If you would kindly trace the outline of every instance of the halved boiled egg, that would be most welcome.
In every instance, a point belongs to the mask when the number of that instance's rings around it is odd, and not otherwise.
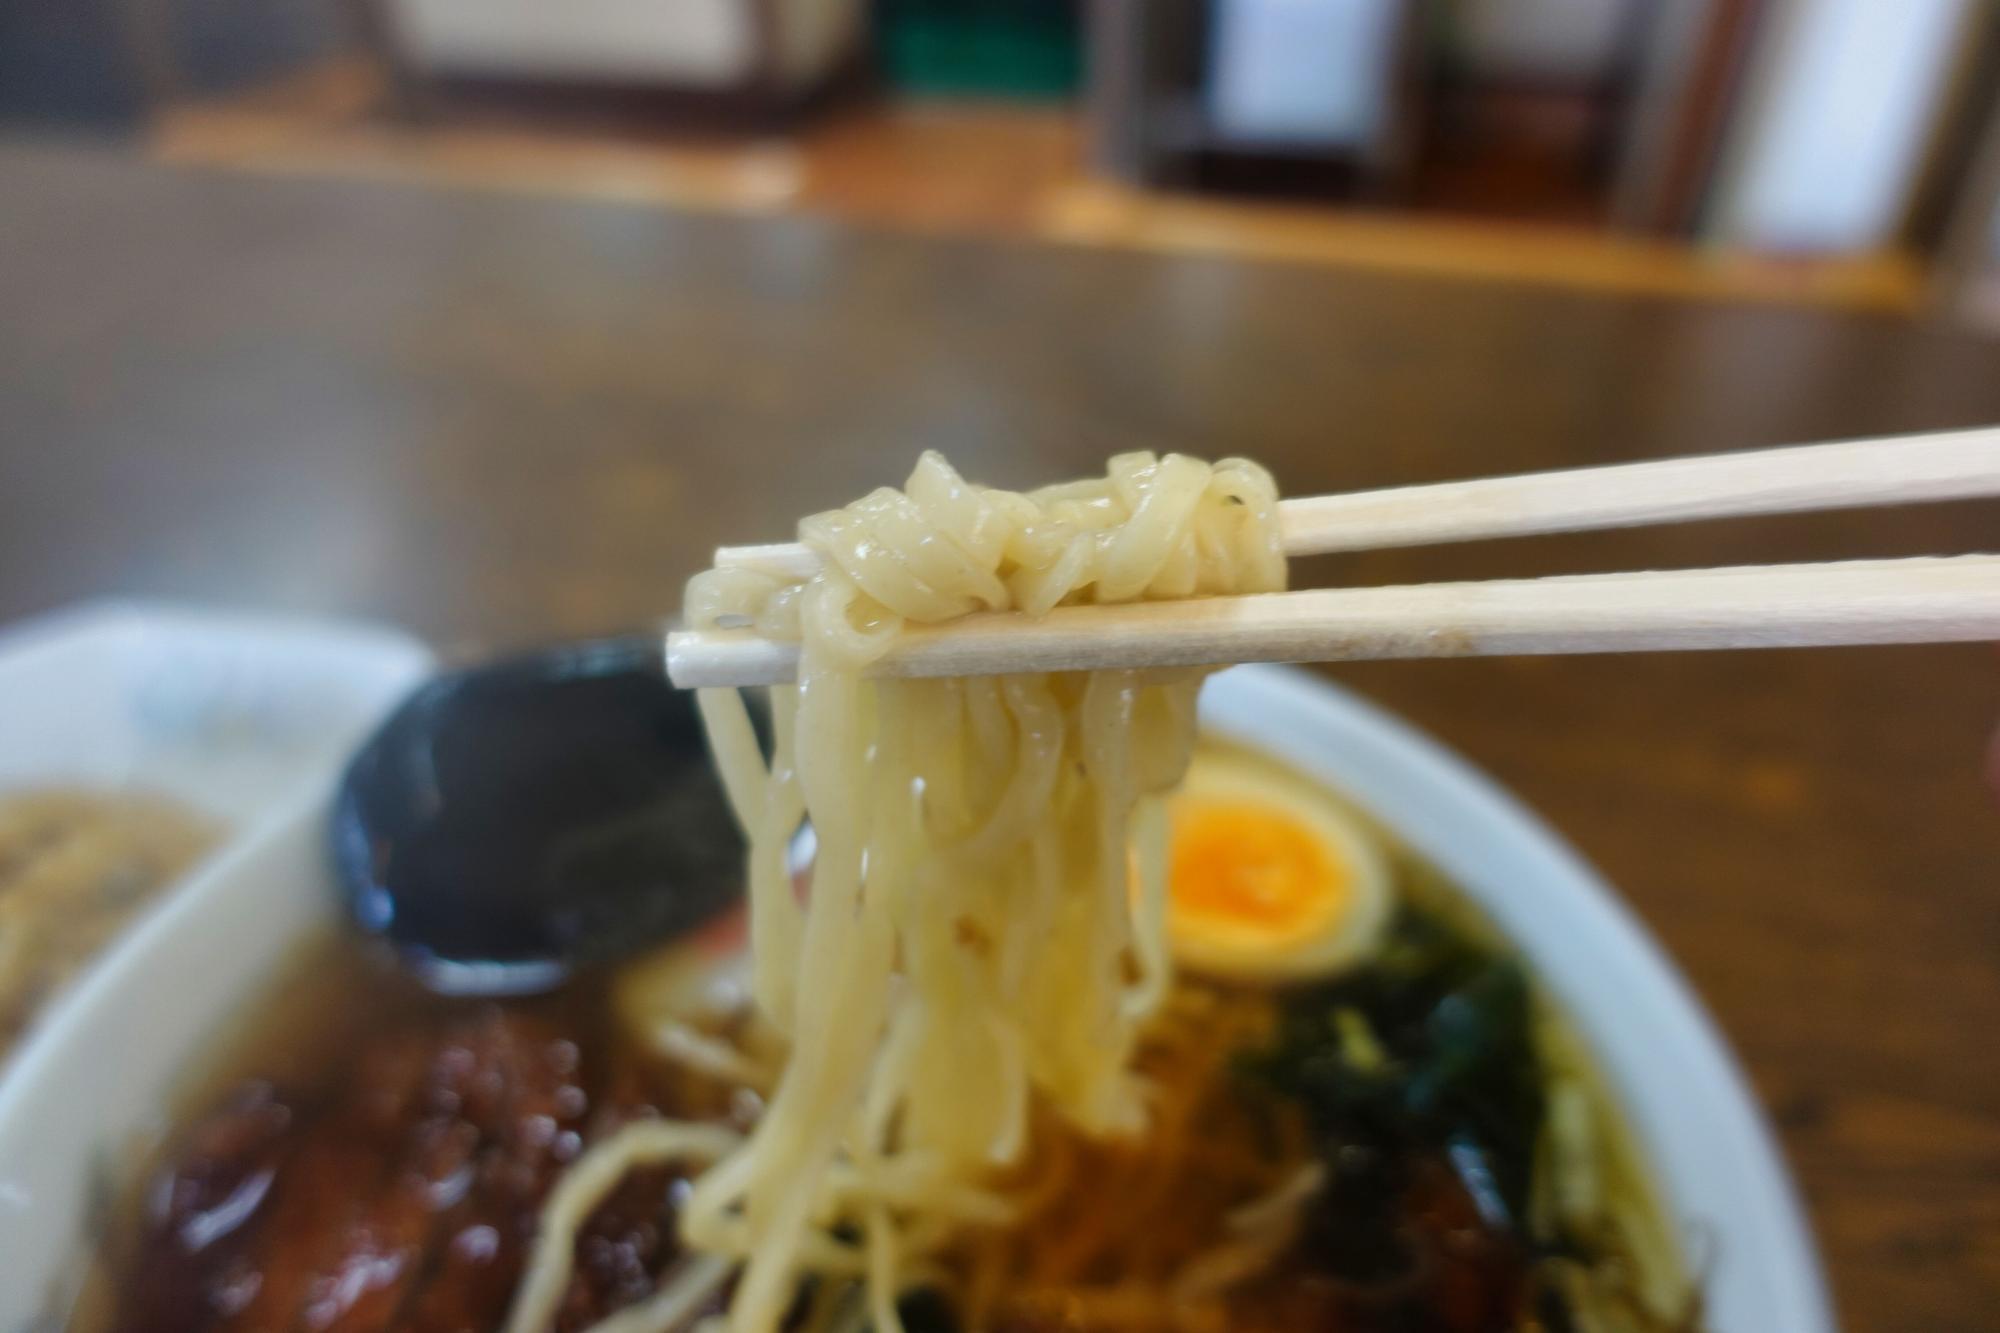
[[[1181,789],[1169,798],[1168,932],[1175,959],[1192,970],[1229,979],[1272,981],[1300,980],[1326,975],[1368,954],[1380,940],[1392,907],[1391,871],[1378,838],[1328,793],[1276,763],[1225,747],[1203,747],[1197,754]]]

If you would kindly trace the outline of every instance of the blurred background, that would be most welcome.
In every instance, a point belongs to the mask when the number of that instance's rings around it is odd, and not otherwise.
[[[266,173],[388,177],[647,201],[678,209],[817,214],[927,231],[1234,255],[1698,297],[1825,304],[2000,330],[2000,5],[1976,0],[672,0],[0,0],[0,127],[118,138],[166,160]]]

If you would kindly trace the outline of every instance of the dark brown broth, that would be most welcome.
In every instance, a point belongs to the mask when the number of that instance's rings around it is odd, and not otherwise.
[[[726,1091],[677,1074],[629,1040],[610,1014],[608,977],[584,975],[550,996],[500,1002],[442,998],[423,990],[382,954],[346,936],[328,936],[305,947],[257,1003],[257,1016],[190,1073],[173,1124],[106,1229],[101,1272],[70,1326],[91,1333],[181,1333],[262,1328],[439,1330],[498,1327],[528,1250],[541,1200],[587,1143],[636,1115],[729,1116]],[[578,1244],[579,1275],[558,1326],[578,1329],[643,1294],[678,1253],[671,1202],[679,1176],[665,1169],[634,1174],[596,1214]]]
[[[682,1074],[634,1041],[614,1016],[610,975],[583,975],[552,996],[501,1002],[444,999],[422,989],[385,956],[344,935],[305,946],[236,1033],[213,1045],[186,1078],[166,1136],[140,1168],[118,1176],[142,1182],[113,1214],[96,1291],[71,1323],[72,1333],[223,1333],[254,1329],[427,1331],[498,1329],[527,1251],[541,1199],[576,1151],[634,1114],[742,1119],[729,1091]],[[1441,1163],[1417,1163],[1391,1232],[1449,1260],[1393,1301],[1320,1272],[1320,1263],[1297,1251],[1235,1299],[1248,1327],[1488,1331],[1516,1326],[1528,1256],[1503,1234],[1489,1233]],[[647,1293],[677,1255],[672,1204],[684,1177],[659,1170],[634,1174],[593,1217],[578,1240],[578,1273],[556,1327],[572,1333]],[[1454,934],[1505,950],[1429,868],[1399,858],[1398,878],[1408,896],[1448,919]],[[1603,1169],[1649,1206],[1656,1197],[1607,1104]],[[1080,1328],[1072,1312],[1019,1318],[1008,1326],[1037,1332]],[[517,1106],[478,1105],[477,1084],[495,1070]],[[520,1120],[546,1115],[549,1126],[522,1135]],[[258,1172],[270,1171],[274,1184],[252,1200]],[[472,1162],[465,1194],[438,1186],[459,1179]],[[205,1244],[189,1245],[190,1222]],[[1544,1045],[1561,1034],[1546,1024]]]

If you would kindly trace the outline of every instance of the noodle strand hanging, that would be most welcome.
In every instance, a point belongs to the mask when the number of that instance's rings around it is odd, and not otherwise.
[[[1041,614],[1060,604],[1276,591],[1285,583],[1272,479],[1254,463],[1132,453],[1111,459],[1104,479],[1018,494],[968,484],[937,453],[924,454],[903,490],[880,489],[845,509],[804,519],[798,534],[822,559],[819,574],[796,584],[741,570],[709,570],[689,584],[686,613],[696,627],[740,625],[801,644],[798,684],[773,691],[774,753],[767,765],[735,691],[703,691],[700,706],[728,793],[749,839],[753,996],[762,1016],[790,1042],[790,1060],[753,1133],[698,1180],[681,1216],[691,1246],[742,1264],[727,1320],[733,1333],[771,1333],[788,1317],[805,1276],[862,1273],[877,1333],[900,1333],[895,1300],[966,1224],[1005,1225],[1022,1205],[981,1185],[1023,1159],[1037,1115],[1052,1114],[1088,1136],[1139,1135],[1148,1105],[1132,1063],[1137,1037],[1168,994],[1163,793],[1178,782],[1192,755],[1198,670],[1132,671],[879,682],[861,675],[908,622],[931,624],[979,610]],[[809,894],[799,899],[787,854],[804,819],[817,835]]]

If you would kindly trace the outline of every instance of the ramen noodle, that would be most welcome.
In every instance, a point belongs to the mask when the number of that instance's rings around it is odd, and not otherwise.
[[[164,797],[52,789],[0,794],[0,1059],[54,993],[104,946],[133,913],[198,859],[212,844],[214,833],[204,821]]]
[[[694,1247],[742,1263],[728,1322],[739,1333],[779,1328],[804,1275],[864,1278],[875,1328],[900,1331],[896,1299],[966,1226],[1000,1226],[1021,1216],[1022,1200],[985,1182],[1025,1158],[1038,1109],[1090,1136],[1141,1136],[1150,1124],[1134,1046],[1170,991],[1165,915],[1166,824],[1159,799],[1184,773],[1193,747],[1199,671],[1126,671],[913,681],[866,677],[905,623],[934,624],[980,610],[1041,614],[1060,604],[1272,591],[1284,586],[1274,483],[1258,465],[1136,453],[1111,459],[1105,478],[1020,494],[968,484],[936,453],[924,454],[907,484],[800,523],[820,570],[801,582],[736,569],[703,573],[688,588],[687,615],[695,626],[744,626],[801,644],[798,684],[774,691],[776,748],[767,766],[734,692],[704,691],[700,702],[724,782],[749,837],[753,989],[762,1017],[790,1042],[790,1058],[760,1123],[696,1182],[682,1225]],[[808,901],[796,897],[786,855],[803,819],[818,840]],[[512,1320],[517,1333],[545,1324],[556,1286],[531,1278]],[[546,1251],[561,1251],[572,1229],[553,1211]]]

